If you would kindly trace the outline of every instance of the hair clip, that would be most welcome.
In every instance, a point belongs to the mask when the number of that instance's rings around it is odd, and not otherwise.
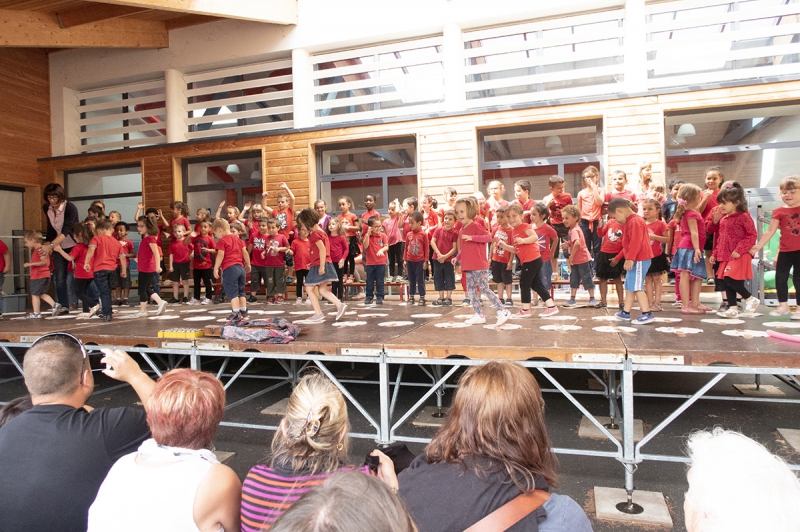
[[[727,189],[731,189],[735,187],[734,186],[733,183],[729,183],[731,182],[723,184],[725,185],[722,186]]]
[[[678,197],[677,202],[680,205],[686,205],[687,203],[685,199],[679,198]]]
[[[313,413],[309,412],[304,428],[306,436],[307,437],[315,441],[316,441],[316,437],[320,429],[321,424],[320,420],[316,419],[312,419],[312,414]]]

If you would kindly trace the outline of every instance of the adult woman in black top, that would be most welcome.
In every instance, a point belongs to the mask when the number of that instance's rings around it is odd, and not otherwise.
[[[67,200],[65,190],[59,183],[49,183],[44,189],[43,194],[44,202],[43,209],[47,223],[46,239],[49,244],[47,251],[51,253],[53,245],[58,244],[68,255],[72,247],[76,244],[71,236],[73,225],[79,222],[79,215],[76,206]],[[65,308],[60,313],[67,313],[69,305],[67,283],[68,262],[58,253],[52,253],[53,258],[56,296],[57,302]]]

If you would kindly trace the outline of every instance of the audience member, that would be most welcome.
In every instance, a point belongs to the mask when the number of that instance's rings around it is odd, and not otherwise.
[[[290,397],[287,412],[273,438],[270,465],[255,465],[248,473],[242,488],[241,520],[243,532],[251,532],[269,529],[278,517],[312,487],[323,483],[330,475],[344,467],[349,445],[349,424],[346,403],[340,391],[323,375],[314,373],[303,377]],[[370,473],[365,466],[358,469],[366,473]]]
[[[284,513],[270,529],[274,532],[412,532],[417,531],[401,499],[387,487],[385,483],[373,477],[356,472],[343,472],[332,475],[320,485],[312,489]]]
[[[686,492],[684,507],[687,532],[751,532],[756,530],[774,532],[795,532],[800,530],[800,483],[795,475],[779,457],[773,455],[760,444],[739,433],[718,428],[711,431],[699,431],[690,436],[687,446],[691,465],[687,475],[690,489]]]
[[[25,396],[13,399],[0,407],[0,428],[1,428],[12,419],[16,418],[18,416],[23,412],[28,410],[33,406],[29,396]]]
[[[176,369],[167,373],[158,381],[146,406],[147,418],[153,437],[145,441],[138,450],[119,459],[110,470],[89,511],[88,532],[161,531],[165,532],[195,530],[212,532],[240,530],[239,517],[241,484],[233,469],[219,463],[210,448],[225,410],[225,392],[219,380],[209,374],[190,369]]]
[[[548,492],[555,486],[557,463],[545,425],[544,402],[538,385],[531,372],[517,363],[492,361],[484,365],[470,367],[462,377],[444,424],[421,456],[399,475],[400,492],[414,521],[421,532],[461,532],[520,495],[534,490]],[[567,496],[550,493],[544,504],[518,521],[519,530],[536,530],[537,523],[539,532],[587,532],[592,530],[590,522],[578,504]]]
[[[30,394],[33,407],[7,423],[0,432],[0,530],[32,532],[71,531],[86,532],[88,510],[109,470],[117,459],[134,450],[150,435],[143,410],[126,407],[116,408],[98,408],[88,412],[84,405],[94,390],[94,381],[87,353],[79,339],[65,333],[52,333],[43,336],[30,347],[24,356],[23,367],[26,386]],[[104,356],[100,362],[108,364],[103,373],[112,378],[130,384],[145,405],[155,384],[124,351],[103,349]]]

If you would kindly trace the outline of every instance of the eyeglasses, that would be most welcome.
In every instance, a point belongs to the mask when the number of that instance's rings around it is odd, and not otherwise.
[[[60,337],[69,339],[76,343],[80,349],[82,354],[82,366],[80,378],[80,384],[83,384],[89,354],[81,340],[74,335],[64,332],[56,332],[50,333],[41,336],[31,344],[31,349],[38,344],[38,343],[47,338],[55,338]]]

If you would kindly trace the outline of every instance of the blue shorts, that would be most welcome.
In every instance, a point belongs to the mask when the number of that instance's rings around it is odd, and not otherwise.
[[[244,266],[240,264],[234,264],[222,271],[222,283],[225,295],[230,301],[235,297],[246,297],[245,289],[246,277]]]
[[[642,261],[634,261],[631,270],[626,271],[626,275],[624,283],[624,287],[626,291],[633,292],[644,291],[645,279],[651,263],[650,259]]]

